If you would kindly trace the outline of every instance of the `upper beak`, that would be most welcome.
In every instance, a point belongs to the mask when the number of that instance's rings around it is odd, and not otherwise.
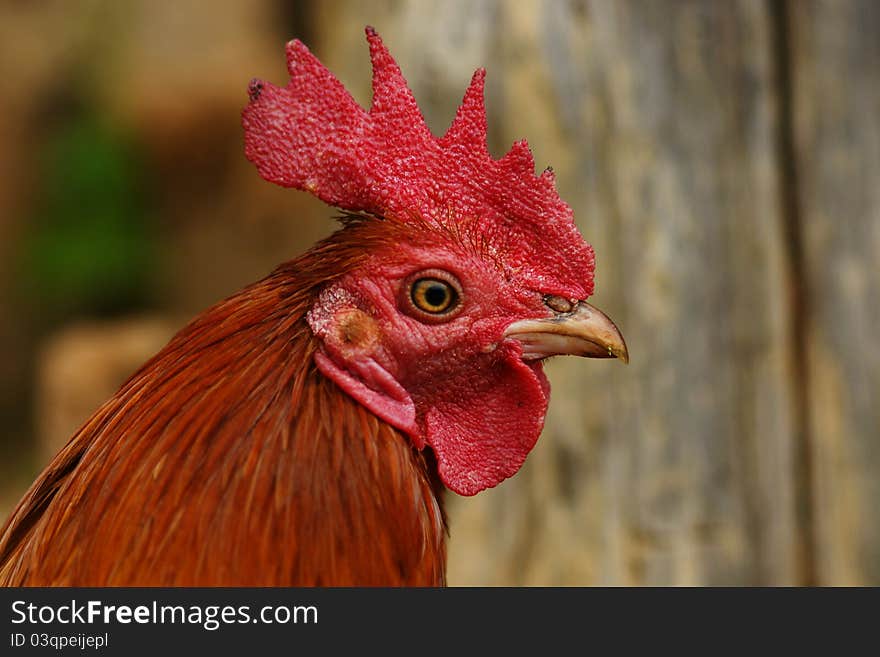
[[[506,330],[503,336],[516,339],[523,345],[523,360],[536,360],[555,355],[573,355],[594,358],[618,358],[628,364],[628,351],[623,337],[613,321],[598,309],[581,300],[569,312],[559,313],[553,318],[522,320],[511,324]]]

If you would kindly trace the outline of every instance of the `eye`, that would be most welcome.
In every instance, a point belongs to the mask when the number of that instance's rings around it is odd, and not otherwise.
[[[447,312],[456,301],[457,293],[451,285],[444,281],[432,278],[423,278],[415,281],[411,288],[411,298],[416,307],[426,312],[437,314]]]
[[[429,270],[410,277],[407,288],[407,299],[406,307],[413,316],[424,321],[441,321],[449,318],[459,308],[461,298],[460,285],[455,277],[448,273],[441,270]]]

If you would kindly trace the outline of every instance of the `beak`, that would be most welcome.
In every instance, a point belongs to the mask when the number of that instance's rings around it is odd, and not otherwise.
[[[629,361],[627,348],[623,337],[613,321],[598,309],[582,301],[577,303],[570,312],[560,313],[551,318],[516,321],[505,330],[504,337],[516,339],[523,345],[523,360],[537,360],[556,355],[573,355],[592,358],[618,358],[625,363]]]

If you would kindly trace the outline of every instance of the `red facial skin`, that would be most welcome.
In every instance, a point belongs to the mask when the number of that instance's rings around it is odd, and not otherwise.
[[[539,436],[548,404],[549,387],[540,362],[523,362],[519,342],[502,337],[506,328],[517,320],[552,316],[541,293],[523,284],[491,257],[448,239],[431,228],[421,232],[422,244],[405,243],[369,258],[365,265],[324,290],[307,318],[324,348],[314,357],[320,370],[379,417],[407,433],[418,449],[430,444],[437,456],[440,475],[446,486],[461,495],[472,495],[516,473]],[[408,284],[422,272],[438,271],[450,273],[460,284],[461,294],[457,308],[449,317],[431,321],[409,308]]]

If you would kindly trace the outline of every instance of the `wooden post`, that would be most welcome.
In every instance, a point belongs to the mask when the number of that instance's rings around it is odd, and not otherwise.
[[[782,185],[777,22],[769,3],[745,0],[730,3],[621,1],[447,4],[432,13],[424,3],[390,5],[370,16],[402,66],[435,133],[444,131],[474,67],[486,66],[491,151],[499,157],[514,139],[528,137],[539,168],[553,164],[562,196],[573,206],[583,233],[595,246],[598,258],[596,303],[619,322],[631,346],[632,364],[561,360],[548,367],[554,388],[546,432],[521,473],[492,492],[453,502],[450,582],[502,584],[795,584],[808,577],[801,546],[811,530],[800,521],[799,454],[803,436],[798,424],[793,335],[792,277]],[[330,66],[348,80],[365,79],[364,44],[338,35],[359,33],[364,18],[352,3],[338,3],[319,12],[317,34]]]
[[[793,77],[793,108],[797,185],[797,210],[803,250],[801,259],[804,306],[805,398],[810,425],[812,502],[819,582],[830,584],[877,584],[880,580],[880,408],[880,257],[880,5],[870,0],[827,2],[814,1],[793,4],[790,19]]]

